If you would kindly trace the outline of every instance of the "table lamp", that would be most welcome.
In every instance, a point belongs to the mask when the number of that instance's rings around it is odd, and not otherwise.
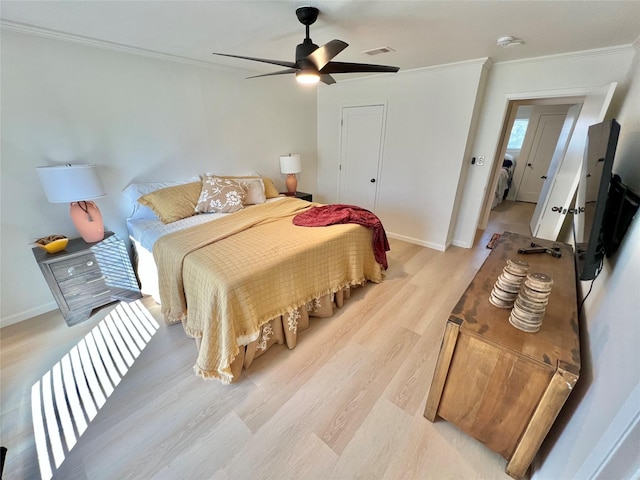
[[[36,167],[41,182],[49,203],[70,203],[70,214],[75,227],[85,241],[91,243],[101,241],[104,237],[104,226],[102,216],[96,204],[90,200],[105,196],[106,192],[99,176],[97,167],[93,165],[65,165]]]
[[[297,179],[295,174],[301,172],[301,159],[299,154],[290,154],[286,156],[280,156],[280,169],[282,174],[287,174],[286,182],[287,190],[287,195],[294,196],[297,189]]]

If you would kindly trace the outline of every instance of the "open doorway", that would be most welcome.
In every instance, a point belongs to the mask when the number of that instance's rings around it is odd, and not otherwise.
[[[586,172],[584,165],[584,152],[589,126],[603,121],[618,83],[613,82],[597,88],[591,88],[581,92],[574,91],[571,96],[544,98],[540,96],[530,100],[524,99],[512,99],[508,101],[506,120],[503,125],[490,177],[492,181],[485,193],[483,214],[478,228],[485,228],[489,217],[499,172],[505,154],[519,105],[556,105],[567,104],[572,105],[569,109],[546,175],[542,176],[543,182],[541,191],[530,223],[531,233],[534,237],[556,241],[563,226],[573,208],[573,200],[581,178]]]
[[[493,209],[499,209],[500,215],[496,215],[496,220],[505,215],[505,210],[511,210],[508,215],[512,222],[528,224],[534,207],[514,204],[524,202],[536,205],[544,182],[546,173],[554,153],[567,112],[572,105],[582,104],[584,96],[528,99],[509,101],[498,145],[496,159],[493,164],[489,187],[486,192],[483,210],[479,228],[486,228]]]

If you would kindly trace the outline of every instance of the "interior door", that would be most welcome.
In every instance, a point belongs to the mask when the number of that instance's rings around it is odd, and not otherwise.
[[[551,239],[548,230],[553,231],[553,225],[550,225],[552,219],[550,215],[547,215],[547,220],[543,227],[542,219],[549,203],[549,199],[552,188],[557,182],[556,176],[559,172],[562,166],[571,141],[582,105],[578,104],[571,107],[566,117],[546,177],[534,213],[530,222],[530,228],[534,237],[541,235],[547,235],[538,238]],[[560,186],[558,186],[556,196],[559,195]],[[560,184],[561,185],[565,183],[564,179]]]
[[[542,189],[530,225],[533,236],[555,241],[563,225],[565,215],[569,212],[582,170],[582,165],[589,126],[603,121],[617,84],[615,82],[599,88],[586,95],[581,107],[575,106],[570,109],[564,125]]]
[[[549,114],[539,114],[536,125],[529,125],[527,135],[531,129],[533,138],[526,159],[521,154],[520,158],[526,161],[524,172],[517,190],[516,201],[537,202],[558,140],[564,123],[568,107],[558,107],[564,112]]]
[[[385,109],[385,105],[367,105],[367,106],[342,107],[339,189],[339,202],[345,204],[356,205],[374,212],[376,208],[376,202],[378,187],[378,180],[382,155]]]

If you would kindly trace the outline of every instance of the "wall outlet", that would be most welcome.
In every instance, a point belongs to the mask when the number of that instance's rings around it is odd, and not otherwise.
[[[478,156],[476,160],[476,165],[480,166],[484,165],[485,156]]]

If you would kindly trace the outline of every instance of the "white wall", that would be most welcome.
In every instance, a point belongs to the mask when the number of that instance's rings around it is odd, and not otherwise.
[[[620,84],[608,116],[619,118],[622,129],[614,170],[636,191],[640,191],[640,92],[638,66],[630,71],[635,52],[629,47],[494,65],[489,73],[484,98],[470,100],[471,84],[456,85],[463,98],[448,97],[449,89],[436,81],[455,83],[457,72],[442,70],[418,72],[415,85],[400,76],[343,82],[338,89],[320,90],[318,97],[318,186],[328,202],[337,199],[337,177],[340,106],[359,102],[387,100],[389,107],[385,145],[384,171],[381,187],[380,215],[387,230],[393,232],[412,232],[412,240],[445,239],[448,222],[431,213],[430,209],[451,208],[450,197],[430,196],[433,192],[442,193],[439,184],[445,184],[453,193],[457,181],[462,195],[454,243],[472,245],[491,165],[496,152],[509,96],[526,93],[562,96],[615,81]],[[628,233],[623,246],[614,259],[608,261],[586,304],[582,324],[583,337],[581,378],[543,447],[534,472],[534,479],[588,478],[598,470],[614,444],[624,436],[626,428],[640,415],[640,327],[639,323],[640,301],[636,291],[640,281],[640,213]],[[445,103],[464,110],[470,108],[469,101],[482,108],[475,137],[465,138],[474,128],[465,122],[448,123],[449,130],[440,130],[438,122],[448,115]],[[456,162],[464,157],[465,145],[471,144],[472,156],[485,155],[489,161],[482,167]],[[638,453],[626,443],[621,447],[616,462],[630,451]],[[430,233],[429,226],[437,229],[433,237],[419,235]],[[438,95],[447,97],[441,103],[433,99]],[[449,162],[435,162],[446,158]]]
[[[462,166],[467,155],[468,143],[474,124],[474,116],[487,70],[485,59],[461,63],[341,82],[328,88],[318,89],[318,189],[320,202],[338,202],[338,187],[340,152],[340,116],[342,106],[362,105],[383,101],[387,103],[386,131],[376,213],[381,219],[389,235],[443,251],[448,245],[455,213],[454,207]]]
[[[597,88],[611,82],[623,82],[634,54],[633,47],[622,47],[511,62],[498,63],[493,65],[487,82],[483,105],[475,138],[472,144],[473,156],[483,155],[488,159],[483,166],[471,166],[464,164],[467,170],[454,233],[453,244],[471,248],[480,217],[485,190],[490,184],[490,176],[498,149],[502,125],[505,119],[507,105],[510,98],[518,98],[561,97],[575,94],[576,90],[586,90]]]
[[[120,191],[131,179],[150,180],[184,177],[207,170],[257,169],[283,183],[278,173],[278,154],[295,150],[304,156],[299,189],[312,192],[321,201],[336,200],[340,105],[387,100],[389,105],[379,213],[388,229],[422,243],[444,248],[455,216],[455,194],[462,193],[455,238],[462,244],[473,238],[509,94],[521,92],[554,91],[622,82],[610,110],[623,126],[614,168],[635,191],[640,191],[640,77],[637,53],[630,81],[626,76],[634,51],[624,49],[496,65],[491,70],[484,100],[480,96],[486,69],[477,62],[338,83],[318,90],[317,127],[318,174],[315,186],[316,98],[314,91],[300,91],[295,83],[266,78],[253,82],[205,68],[157,60],[3,31],[1,67],[1,176],[0,320],[4,324],[54,308],[52,297],[31,254],[29,242],[50,232],[76,236],[64,205],[47,204],[33,167],[50,163],[85,162],[99,164],[109,195],[99,201],[107,226],[122,236],[126,235]],[[620,251],[606,265],[585,305],[581,378],[543,448],[542,463],[533,478],[585,478],[595,471],[613,443],[599,444],[599,438],[617,438],[638,411],[640,329],[638,325],[640,269],[640,220],[636,217]],[[484,167],[467,168],[469,152],[488,156]],[[482,106],[479,125],[474,138],[474,112]]]
[[[630,476],[608,477],[599,470],[613,453],[610,449],[635,423],[636,433],[640,409],[640,297],[637,292],[640,281],[640,213],[637,213],[620,249],[612,259],[605,259],[603,270],[594,282],[592,291],[585,303],[581,325],[583,339],[581,377],[576,386],[542,450],[542,463],[532,479],[591,478],[631,478]],[[640,194],[640,52],[636,52],[634,62],[626,79],[622,79],[621,97],[610,113],[610,118],[616,118],[622,125],[613,169],[634,192]],[[638,445],[628,444],[634,441],[631,435],[620,447],[620,455],[602,471],[633,472],[638,476]],[[583,295],[587,293],[591,282],[580,282]]]
[[[276,78],[245,80],[242,72],[229,73],[199,66],[151,58],[3,30],[1,66],[1,226],[0,321],[3,326],[57,307],[32,255],[30,243],[37,238],[54,233],[77,237],[65,204],[48,204],[35,171],[35,166],[70,163],[91,163],[99,165],[108,196],[97,200],[107,228],[126,238],[125,218],[128,212],[121,191],[132,180],[162,180],[184,178],[207,171],[236,174],[253,169],[274,179],[278,187],[284,189],[284,181],[279,171],[279,155],[293,151],[302,154],[304,171],[299,177],[299,190],[315,193],[316,113],[316,89],[304,89],[292,79]]]

